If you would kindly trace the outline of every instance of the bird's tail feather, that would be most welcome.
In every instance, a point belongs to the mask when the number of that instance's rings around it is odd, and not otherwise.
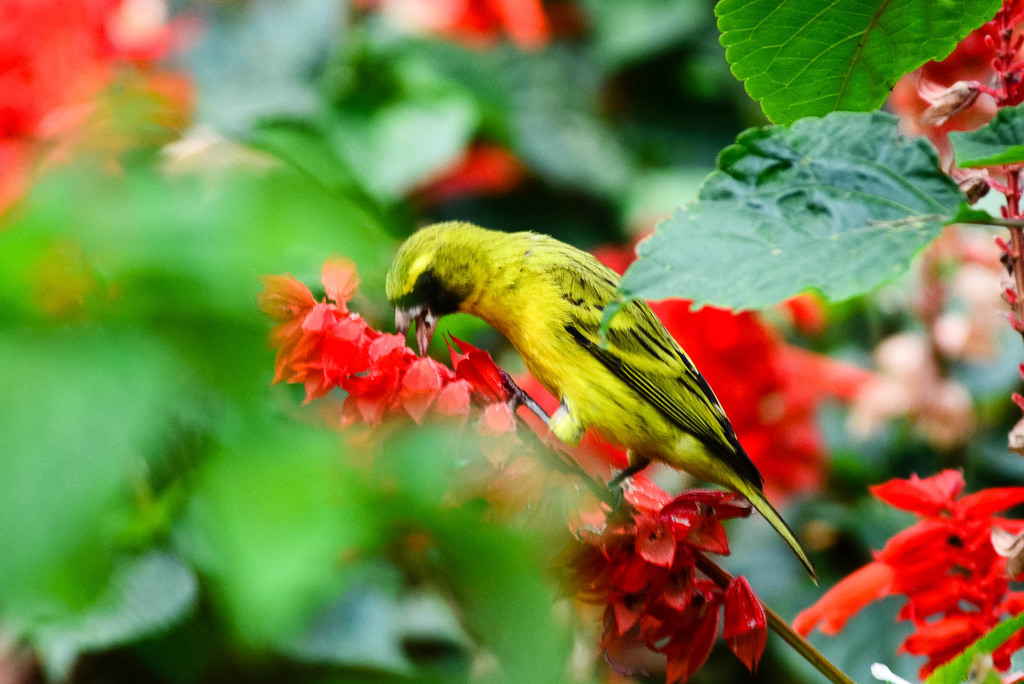
[[[787,543],[804,566],[815,584],[819,583],[816,571],[806,552],[784,520],[767,499],[762,491],[751,483],[743,482],[738,487],[740,491],[765,518]]]

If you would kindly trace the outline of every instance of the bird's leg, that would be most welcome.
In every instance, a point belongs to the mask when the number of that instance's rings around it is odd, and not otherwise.
[[[619,473],[610,481],[608,485],[610,489],[620,489],[626,479],[643,470],[649,465],[651,459],[641,456],[633,456],[630,465]]]
[[[508,403],[513,412],[521,405],[525,406],[542,420],[546,424],[552,419],[547,413],[530,395],[517,385],[510,375],[504,370],[499,368],[505,388],[509,394]]]

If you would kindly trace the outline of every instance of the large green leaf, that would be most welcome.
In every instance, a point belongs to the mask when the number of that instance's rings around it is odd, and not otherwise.
[[[0,433],[3,437],[0,461],[0,501],[4,502],[0,534],[0,610],[10,620],[29,622],[41,611],[57,611],[91,602],[101,590],[109,574],[117,533],[109,523],[124,506],[123,494],[130,475],[142,468],[146,458],[158,451],[175,418],[190,407],[188,396],[191,381],[181,373],[181,359],[149,335],[115,334],[90,328],[67,325],[61,330],[0,329],[0,362],[8,391],[0,393]]]
[[[989,123],[976,130],[967,132],[951,132],[949,137],[952,144],[957,165],[962,168],[991,166],[1024,162],[1024,104],[1019,106],[1002,108]]]
[[[761,104],[769,120],[784,124],[809,115],[819,116],[835,110],[870,110],[880,106],[898,79],[929,60],[945,58],[965,35],[995,15],[1001,0],[945,0],[880,0],[822,3],[817,0],[723,0],[716,6],[722,43],[727,49],[727,59],[735,76],[744,82],[748,93]]]
[[[968,677],[969,670],[978,654],[990,654],[998,648],[1017,632],[1024,628],[1024,612],[1002,622],[977,640],[963,652],[952,660],[938,668],[926,679],[925,684],[962,684]]]
[[[913,256],[939,232],[964,198],[954,182],[939,169],[936,152],[926,140],[906,138],[897,132],[897,118],[887,114],[836,113],[821,119],[804,119],[790,128],[772,127],[748,130],[720,155],[717,169],[703,184],[696,202],[681,208],[671,218],[661,223],[652,237],[639,246],[639,259],[626,273],[619,290],[624,300],[678,298],[738,309],[766,307],[810,288],[835,301],[861,294],[906,271]],[[608,307],[608,320],[616,307]]]

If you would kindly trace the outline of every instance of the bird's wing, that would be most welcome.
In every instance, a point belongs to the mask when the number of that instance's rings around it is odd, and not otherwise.
[[[725,460],[742,477],[760,488],[764,479],[740,445],[733,429],[713,391],[688,356],[675,341],[645,302],[635,301],[623,307],[613,319],[607,336],[608,346],[601,348],[598,331],[605,304],[613,298],[618,279],[614,273],[595,260],[593,264],[583,262],[561,274],[559,285],[572,306],[570,320],[563,326],[570,336],[622,381],[655,407],[673,424],[698,438],[711,452]]]

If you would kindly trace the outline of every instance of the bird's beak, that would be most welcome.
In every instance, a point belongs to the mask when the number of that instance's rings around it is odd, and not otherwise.
[[[396,331],[404,337],[413,322],[417,323],[415,333],[420,356],[424,356],[426,353],[437,326],[439,318],[427,307],[421,306],[410,309],[396,309],[395,316]]]

